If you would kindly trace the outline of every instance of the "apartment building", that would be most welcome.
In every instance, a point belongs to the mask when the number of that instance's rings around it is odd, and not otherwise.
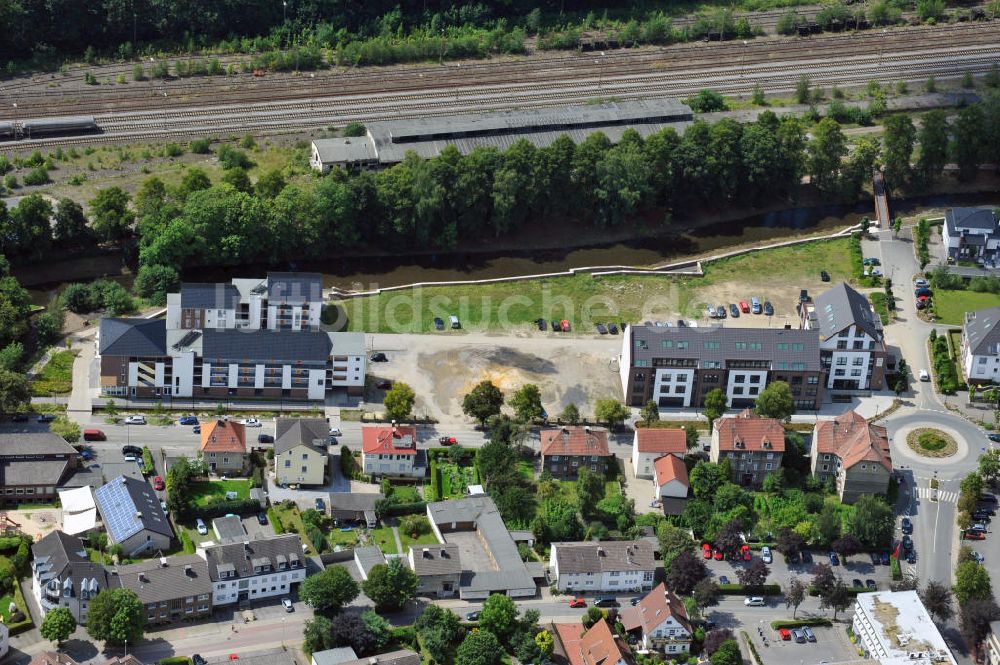
[[[68,535],[60,531],[53,531],[32,545],[32,593],[42,612],[47,613],[57,607],[67,607],[79,624],[85,626],[89,601],[102,590],[118,587],[117,579],[109,575],[104,567],[90,560],[83,543],[78,537]]]
[[[146,609],[147,621],[149,625],[161,625],[183,620],[194,620],[210,616],[212,612],[212,596],[213,588],[206,561],[197,555],[173,556],[145,560],[138,563],[110,568],[112,575],[116,576],[120,586],[133,590]]]
[[[644,649],[658,649],[668,655],[689,653],[693,634],[693,629],[686,611],[684,604],[678,596],[667,588],[664,583],[660,583],[634,606],[624,608],[619,615],[625,631],[637,635]]]
[[[997,267],[1000,250],[1000,221],[992,208],[951,208],[946,210],[944,224],[941,232],[943,244],[951,261],[974,261],[982,266]]]
[[[378,477],[413,477],[420,478],[426,475],[428,465],[426,451],[417,448],[416,427],[411,425],[393,425],[375,425],[362,427],[362,460],[364,473]]]
[[[820,338],[820,360],[827,375],[826,386],[830,391],[846,393],[885,389],[885,372],[895,370],[895,357],[886,346],[881,320],[868,298],[842,282],[817,296],[814,302],[799,303],[800,325],[807,330],[818,330]]]
[[[281,485],[293,484],[300,485],[322,485],[326,482],[329,463],[329,429],[327,421],[321,418],[277,418],[276,423],[274,450],[274,465],[276,482]]]
[[[968,382],[978,384],[1000,383],[1000,306],[965,313],[962,331],[961,354],[961,363],[964,376]]]
[[[569,593],[580,592],[610,592],[647,591],[652,589],[656,567],[652,543],[644,540],[629,541],[575,542],[552,543],[549,563],[556,586],[561,592]]]
[[[733,481],[741,485],[756,487],[761,485],[766,477],[780,468],[785,447],[784,429],[779,420],[757,416],[751,409],[747,409],[736,415],[719,418],[714,422],[710,450],[710,460],[714,463],[728,460]]]
[[[36,502],[50,502],[57,499],[57,489],[70,479],[77,466],[78,452],[59,435],[49,432],[0,433],[0,501],[3,505]]]
[[[588,426],[564,426],[558,429],[543,430],[540,434],[540,442],[542,469],[549,472],[554,478],[564,480],[576,480],[580,467],[587,468],[592,472],[603,477],[611,466],[615,464],[614,459],[609,451],[607,430]]]
[[[689,328],[631,325],[626,328],[620,360],[620,375],[626,404],[639,408],[652,399],[660,408],[687,408],[703,406],[705,395],[716,387],[725,393],[730,406],[739,408],[753,405],[757,397],[770,382],[780,380],[790,384],[796,408],[818,410],[822,404],[825,372],[820,363],[819,332],[810,329],[709,327]]]
[[[938,629],[931,619],[916,591],[857,593],[852,624],[852,629],[862,656],[886,665],[956,665],[956,660]]]
[[[233,604],[242,601],[287,595],[299,583],[305,579],[306,570],[301,541],[297,534],[285,534],[241,542],[220,544],[199,548],[196,554],[207,562],[209,576],[212,582],[212,606]]]
[[[862,495],[886,494],[893,469],[889,441],[886,428],[871,424],[855,411],[851,410],[833,419],[817,421],[813,433],[811,452],[811,469],[813,474],[825,482],[832,481],[842,503],[855,503]]]

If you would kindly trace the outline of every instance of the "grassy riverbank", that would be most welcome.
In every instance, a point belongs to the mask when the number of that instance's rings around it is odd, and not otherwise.
[[[348,330],[379,332],[431,332],[434,317],[458,316],[466,330],[498,330],[529,327],[537,318],[566,319],[580,332],[591,332],[594,321],[638,321],[704,317],[705,304],[726,304],[757,295],[773,302],[777,313],[772,326],[792,318],[799,288],[821,291],[820,270],[827,270],[833,282],[850,279],[850,262],[847,238],[759,251],[706,264],[704,277],[671,277],[659,275],[628,275],[595,278],[588,275],[476,285],[439,286],[397,291],[335,303],[346,317]],[[751,325],[767,324],[761,317],[745,317],[740,323]]]

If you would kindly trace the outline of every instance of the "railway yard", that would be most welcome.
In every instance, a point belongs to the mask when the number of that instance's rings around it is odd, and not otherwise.
[[[124,85],[81,86],[75,74],[49,74],[0,84],[0,108],[16,109],[16,117],[1,120],[17,122],[30,118],[93,115],[102,134],[0,142],[0,148],[29,149],[54,144],[154,141],[215,133],[249,132],[275,134],[344,125],[348,122],[451,115],[464,112],[561,106],[601,99],[634,99],[648,97],[685,97],[707,87],[729,97],[748,96],[757,85],[768,95],[788,94],[803,74],[817,87],[859,88],[874,80],[881,83],[922,82],[932,76],[939,81],[983,74],[997,61],[1000,50],[1000,20],[933,26],[912,26],[790,38],[761,38],[747,41],[703,42],[653,47],[429,65],[354,69],[334,68],[307,74],[269,74],[259,78],[249,75],[131,82]]]

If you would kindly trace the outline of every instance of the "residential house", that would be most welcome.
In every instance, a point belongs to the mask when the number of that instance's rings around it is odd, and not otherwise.
[[[886,345],[881,320],[868,298],[842,282],[815,297],[815,302],[799,303],[800,325],[807,330],[819,330],[820,361],[826,374],[826,386],[830,391],[846,393],[885,389],[885,372],[895,370],[895,358]]]
[[[686,431],[682,428],[645,428],[637,427],[634,434],[632,450],[632,463],[635,477],[645,479],[654,477],[654,461],[665,455],[673,455],[682,460],[687,451],[687,438]]]
[[[956,661],[947,643],[930,617],[917,592],[912,590],[892,592],[884,591],[856,594],[854,612],[851,626],[860,655],[871,660],[892,665],[956,665]]]
[[[363,472],[376,477],[409,477],[420,478],[425,476],[428,468],[426,452],[417,448],[416,427],[411,425],[372,425],[362,427]]]
[[[384,495],[380,493],[331,492],[327,503],[330,515],[335,525],[348,524],[361,524],[373,529],[377,524],[377,517],[375,508],[379,501],[383,499]]]
[[[980,385],[1000,383],[1000,307],[965,312],[961,344],[961,364],[964,377],[968,382]]]
[[[1000,665],[1000,621],[994,621],[990,623],[990,632],[983,645],[983,651],[985,655],[985,665]]]
[[[635,541],[561,542],[551,544],[549,567],[557,589],[565,593],[598,591],[607,592],[646,591],[652,588],[656,566],[653,548],[649,541],[637,540]]]
[[[581,625],[556,624],[556,632],[569,665],[634,665],[634,660],[630,649],[625,641],[612,632],[606,620],[601,619],[580,635],[582,629]]]
[[[643,649],[658,649],[668,656],[690,652],[693,630],[683,602],[676,594],[666,588],[665,583],[660,583],[634,606],[622,609],[620,619],[627,632],[637,632]]]
[[[461,552],[470,553],[461,557],[463,567],[459,590],[460,597],[465,600],[484,600],[494,593],[503,593],[514,598],[533,597],[537,591],[537,580],[544,579],[545,575],[541,565],[536,563],[528,564],[522,561],[516,544],[491,497],[483,495],[429,503],[427,507],[428,518],[439,543],[458,546]]]
[[[942,243],[946,249],[949,261],[973,261],[982,266],[998,267],[998,250],[1000,250],[1000,223],[994,210],[990,208],[951,208],[946,210],[944,224],[942,230]]]
[[[410,567],[418,577],[417,595],[423,597],[448,598],[458,594],[462,572],[462,566],[458,545],[447,545],[428,544],[411,546],[408,553],[408,559]]]
[[[50,432],[0,433],[0,501],[5,505],[38,502],[53,502],[57,497],[57,489],[71,478],[77,466],[78,452],[60,436]]]
[[[47,613],[57,607],[67,607],[79,625],[85,625],[89,601],[101,591],[117,587],[117,580],[109,576],[104,567],[91,561],[81,539],[54,530],[32,545],[32,593],[42,612]]]
[[[796,408],[818,410],[822,404],[825,373],[820,361],[819,331],[787,328],[679,327],[631,325],[625,330],[620,358],[620,376],[626,405],[640,407],[652,400],[661,408],[695,408],[703,406],[705,395],[714,389],[722,389],[731,407],[751,407],[763,389],[772,381],[785,381],[790,385]]]
[[[830,420],[819,420],[814,427],[811,450],[811,472],[824,482],[832,481],[842,502],[853,503],[863,495],[886,495],[892,471],[890,444],[885,427],[873,425],[855,411],[851,410]]]
[[[180,620],[193,620],[211,616],[213,587],[206,561],[197,555],[178,556],[149,559],[134,564],[118,566],[111,569],[121,586],[133,590],[146,609],[147,623],[151,625],[167,624]]]
[[[666,455],[657,459],[654,465],[654,500],[675,499],[686,499],[690,487],[687,468],[685,462],[673,455]]]
[[[274,448],[275,474],[276,482],[280,485],[323,485],[327,483],[329,462],[329,427],[327,421],[321,418],[277,418]]]
[[[544,430],[540,433],[542,470],[547,471],[556,479],[569,480],[576,480],[579,468],[583,467],[602,477],[611,469],[617,470],[614,458],[609,451],[607,430],[588,426],[567,426],[561,428]]]
[[[227,419],[219,419],[201,424],[201,440],[200,451],[205,462],[211,472],[219,475],[238,476],[245,476],[249,466],[249,458],[246,443],[246,429],[244,425]]]
[[[301,540],[297,534],[285,534],[233,543],[215,544],[200,548],[196,553],[206,561],[213,586],[212,606],[219,606],[271,597],[288,595],[305,578],[306,572]]]
[[[128,558],[138,554],[169,550],[174,534],[171,526],[157,496],[149,483],[129,477],[121,476],[98,488],[93,494],[111,543],[120,544]]]
[[[383,565],[387,563],[385,556],[379,546],[366,546],[364,547],[354,547],[354,561],[356,564],[362,580],[367,580],[370,573],[373,568],[378,565]]]
[[[757,416],[749,408],[736,415],[719,418],[714,422],[710,452],[710,459],[714,464],[728,459],[733,480],[743,486],[760,486],[766,476],[780,468],[785,447],[784,429],[779,420]]]
[[[43,651],[34,655],[27,665],[79,665],[79,663],[69,655],[53,651]]]

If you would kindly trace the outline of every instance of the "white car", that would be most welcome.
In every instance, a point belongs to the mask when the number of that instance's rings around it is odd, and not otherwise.
[[[342,431],[340,428],[334,427],[329,429],[329,436],[336,437],[344,436],[343,435]]]
[[[927,280],[922,278],[919,278],[914,281],[914,285],[917,287],[924,288],[928,286],[928,284]]]
[[[766,546],[762,548],[761,553],[762,561],[766,564],[771,564],[773,560],[771,551],[769,547]]]
[[[248,418],[239,422],[246,427],[261,427],[262,425],[261,421],[256,418]]]
[[[207,535],[208,531],[207,527],[205,523],[201,518],[197,518],[196,523],[196,529],[200,535]]]
[[[925,382],[930,381],[930,375],[926,369],[921,369],[918,374],[919,380]]]
[[[146,424],[145,416],[141,415],[130,415],[125,418],[124,423],[128,425],[142,425]]]
[[[758,596],[756,597],[745,597],[744,602],[745,606],[764,606],[765,602],[764,598]]]
[[[283,598],[281,602],[286,612],[293,612],[294,610],[292,602],[290,598]]]
[[[972,556],[977,562],[978,563],[982,565],[984,562],[984,556],[980,553],[976,551],[972,551]]]

